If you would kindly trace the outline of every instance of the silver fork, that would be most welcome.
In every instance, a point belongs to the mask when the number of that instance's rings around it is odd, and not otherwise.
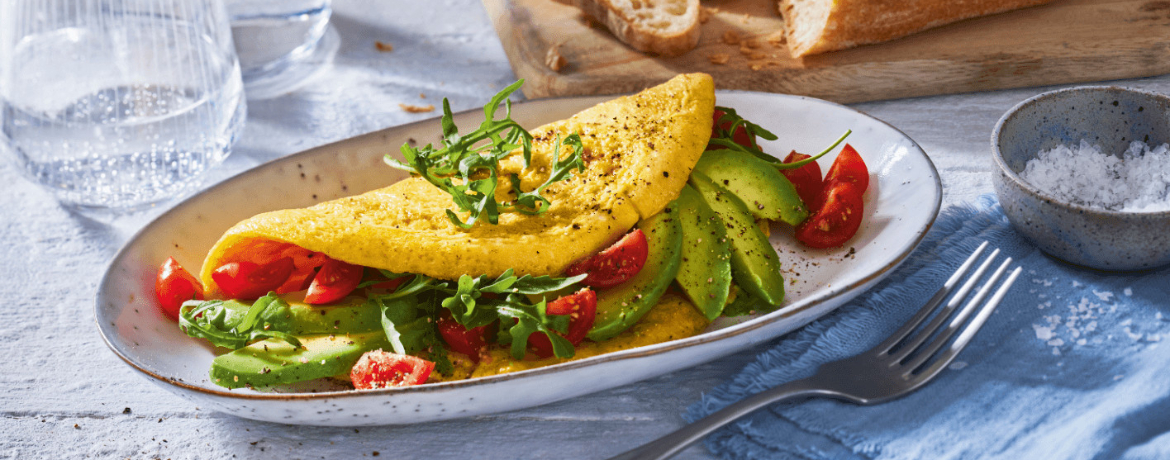
[[[1003,298],[1021,271],[1019,267],[1015,268],[987,302],[982,303],[1012,262],[1009,256],[956,315],[951,316],[998,255],[999,249],[994,250],[925,327],[918,328],[946,299],[988,245],[985,241],[968,258],[914,317],[882,343],[859,355],[822,365],[812,377],[787,383],[751,396],[661,438],[612,458],[609,460],[648,459],[667,459],[719,427],[772,403],[792,398],[818,396],[840,399],[863,405],[877,404],[902,396],[922,386],[945,369],[971,340]],[[945,329],[940,327],[951,318]],[[958,337],[952,343],[951,338],[957,333]]]

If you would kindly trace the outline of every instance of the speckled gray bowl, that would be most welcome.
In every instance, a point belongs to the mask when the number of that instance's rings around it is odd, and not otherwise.
[[[1170,97],[1118,87],[1095,86],[1074,88],[1045,93],[1022,102],[1006,113],[998,122],[991,136],[993,158],[998,167],[993,179],[996,192],[1008,218],[1019,231],[1045,252],[1069,263],[1104,270],[1136,270],[1156,268],[1170,263],[1170,212],[1122,212],[1101,210],[1064,202],[1044,193],[1019,177],[1028,160],[1036,157],[1039,151],[1051,149],[1059,144],[1076,145],[1083,139],[1100,146],[1103,152],[1118,155],[1134,140],[1141,140],[1153,146],[1170,142]]]

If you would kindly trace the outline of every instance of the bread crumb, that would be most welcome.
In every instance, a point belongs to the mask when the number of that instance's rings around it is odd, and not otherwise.
[[[729,30],[724,33],[722,37],[722,41],[726,44],[731,45],[735,45],[739,44],[741,40],[739,35],[735,31]]]
[[[555,72],[559,72],[568,65],[568,61],[559,52],[560,43],[555,45],[551,46],[546,54],[545,61],[546,66]]]
[[[717,53],[708,56],[709,61],[713,64],[717,65],[721,65],[725,64],[729,61],[730,57],[728,54],[722,53]]]
[[[704,7],[701,6],[699,10],[699,23],[703,24],[707,23],[711,17],[719,12],[718,8],[714,8]]]
[[[393,45],[385,42],[379,41],[375,41],[375,48],[379,51],[384,52],[388,52],[393,51]]]
[[[776,47],[786,47],[786,38],[784,30],[777,30],[766,36],[764,40]]]
[[[751,18],[750,14],[746,13],[744,13],[740,20],[741,24],[747,24],[750,18]]]
[[[745,39],[747,40],[742,40],[740,44],[741,48],[754,49],[758,48],[760,46],[759,42],[755,39]]]
[[[434,105],[419,106],[408,104],[400,103],[399,106],[405,111],[409,113],[425,113],[434,111]]]
[[[421,99],[425,99],[426,97],[425,93],[420,93],[419,96]]]

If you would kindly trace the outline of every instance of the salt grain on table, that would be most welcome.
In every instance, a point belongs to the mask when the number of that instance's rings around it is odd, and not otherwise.
[[[1020,177],[1043,192],[1061,200],[1088,207],[1117,211],[1138,212],[1170,211],[1170,144],[1164,144],[1152,149],[1145,143],[1135,140],[1121,156],[1108,155],[1082,139],[1078,147],[1059,145],[1052,149],[1039,152],[1037,158],[1028,161]]]

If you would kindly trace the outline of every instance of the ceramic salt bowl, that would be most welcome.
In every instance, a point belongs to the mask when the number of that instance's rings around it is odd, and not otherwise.
[[[1040,151],[1052,149],[1058,145],[1077,146],[1082,139],[1099,146],[1103,153],[1118,156],[1136,139],[1153,147],[1170,141],[1170,98],[1162,95],[1117,87],[1094,86],[1073,88],[1044,93],[1024,101],[1007,112],[998,122],[991,136],[993,158],[997,167],[993,179],[995,189],[1005,213],[1016,229],[1046,253],[1069,263],[1102,270],[1117,271],[1150,269],[1170,264],[1170,211],[1152,212],[1129,212],[1104,210],[1066,202],[1042,191],[1020,177],[1028,161],[1037,157]]]

